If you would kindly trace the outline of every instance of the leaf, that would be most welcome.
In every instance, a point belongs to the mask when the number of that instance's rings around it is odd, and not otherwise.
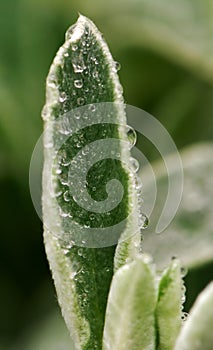
[[[160,216],[166,196],[168,188],[167,175],[163,162],[159,161],[152,164],[153,171],[157,177],[157,188],[158,192],[154,210],[150,217],[150,224],[146,231],[143,243],[144,251],[156,257],[155,261],[160,268],[167,265],[172,256],[176,256],[180,259],[183,265],[189,268],[195,267],[212,261],[213,256],[212,211],[212,204],[213,152],[213,147],[212,143],[201,143],[185,148],[180,154],[183,162],[184,182],[183,196],[177,214],[168,228],[160,234],[155,234],[155,228]],[[144,168],[140,174],[143,183],[144,193],[144,211],[146,211],[150,205],[149,200],[153,185],[148,169]],[[168,155],[168,159],[171,165],[171,172],[173,176],[177,176],[177,168],[172,155]]]
[[[118,269],[113,278],[108,300],[104,333],[103,350],[124,350],[128,349],[135,350],[154,350],[155,348],[156,337],[155,324],[155,310],[157,299],[157,289],[155,283],[155,277],[149,260],[142,256],[138,256],[136,260]]]
[[[181,318],[182,314],[183,290],[183,283],[181,275],[181,270],[180,263],[176,258],[164,272],[161,278],[159,285],[159,291],[156,312],[158,334],[159,350],[173,350],[174,348],[175,342],[180,330],[182,322]]]
[[[212,328],[213,320],[213,282],[211,282],[206,288],[198,297],[195,303],[190,312],[189,318],[185,323],[178,338],[176,343],[175,350],[212,350],[213,338]]]
[[[116,239],[121,235],[131,235],[134,230],[137,214],[137,199],[134,195],[133,182],[129,175],[130,169],[127,165],[130,157],[124,109],[121,88],[116,72],[116,66],[106,44],[94,24],[87,17],[80,16],[76,24],[67,30],[65,44],[60,48],[52,65],[47,80],[47,98],[43,113],[43,118],[45,123],[44,140],[43,201],[44,236],[47,255],[51,268],[62,313],[77,349],[101,349],[105,310],[108,292],[113,272],[113,262]],[[97,206],[97,211],[106,197],[106,183],[113,179],[117,179],[123,186],[123,196],[116,207],[106,213],[84,209],[87,203],[84,199],[88,191],[93,200],[100,201]],[[86,190],[82,193],[81,180],[84,159],[87,172]],[[113,157],[104,158],[104,151],[110,149],[120,154],[119,161]],[[96,146],[91,153],[87,153],[86,146],[95,142]],[[132,220],[128,218],[131,203],[135,210]],[[101,119],[106,113],[111,122],[103,123]],[[84,202],[79,203],[70,191],[76,191],[76,195]],[[77,168],[70,173],[69,167],[77,163]],[[103,235],[102,230],[106,227],[109,235]],[[97,154],[102,156],[101,161],[96,162]],[[81,156],[76,163],[74,157],[78,156],[81,150]],[[71,181],[69,176],[77,175],[75,180]],[[117,225],[121,222],[121,230],[117,230]],[[93,235],[93,231],[98,232],[99,236]],[[113,140],[116,140],[116,147],[113,146]],[[126,142],[121,144],[121,139]]]
[[[148,1],[144,0],[123,1],[119,0],[115,2],[111,0],[108,2],[100,1],[97,5],[95,1],[91,1],[86,10],[88,14],[93,14],[97,22],[102,24],[106,33],[107,29],[114,32],[114,45],[126,46],[129,45],[134,45],[148,48],[192,70],[206,79],[212,81],[213,77],[212,68],[212,35],[213,31],[212,12],[212,0],[202,1],[197,0],[193,1],[187,0],[175,1],[161,0],[156,4],[155,0]],[[120,32],[125,39],[120,43]],[[85,12],[85,3],[80,1],[81,5]],[[128,26],[124,25],[128,22]]]

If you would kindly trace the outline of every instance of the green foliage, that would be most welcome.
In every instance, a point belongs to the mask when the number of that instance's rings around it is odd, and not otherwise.
[[[158,194],[155,209],[150,218],[150,226],[147,230],[147,236],[144,242],[144,249],[154,256],[157,264],[161,268],[167,265],[171,256],[178,256],[187,268],[198,267],[206,264],[212,262],[213,252],[212,215],[211,205],[213,193],[212,179],[213,165],[213,148],[211,143],[201,143],[186,148],[180,153],[183,162],[184,178],[184,186],[182,200],[178,209],[176,216],[173,221],[165,231],[159,235],[155,234],[154,229],[156,225],[163,206],[168,184],[167,177],[167,172],[162,161],[153,163],[154,174],[158,174],[157,179],[157,184]],[[148,205],[149,201],[149,194],[152,188],[148,169],[144,167],[140,174],[144,185],[144,195],[145,201],[144,206]],[[176,176],[178,171],[174,158],[171,154],[167,160],[170,161],[173,176]]]
[[[154,274],[148,257],[138,256],[134,261],[121,267],[114,275],[110,290],[107,307],[105,324],[103,350],[123,350],[128,349],[137,350],[141,349],[148,350],[152,350],[156,349],[155,309],[157,302],[157,287]]]
[[[175,350],[201,350],[199,349],[211,350],[213,342],[212,326],[213,320],[213,283],[211,282],[206,288],[198,297],[192,309],[191,310],[189,320],[185,324],[178,338],[176,343]]]
[[[116,58],[122,66],[120,77],[124,87],[126,101],[147,110],[158,118],[166,127],[179,147],[200,141],[212,140],[212,112],[213,106],[212,91],[212,1],[134,1],[93,1],[75,0],[69,1],[31,0],[11,0],[0,3],[0,36],[1,46],[0,69],[0,100],[1,104],[0,127],[0,169],[1,211],[1,275],[2,281],[0,293],[1,305],[1,345],[4,350],[10,348],[10,343],[15,343],[14,348],[22,348],[17,339],[22,334],[27,337],[29,324],[38,322],[55,308],[55,298],[45,261],[45,257],[42,249],[41,226],[31,203],[28,188],[28,168],[32,151],[36,141],[42,131],[39,115],[44,102],[45,80],[50,62],[54,56],[57,49],[63,42],[64,30],[70,23],[74,23],[79,11],[91,17],[106,37]],[[196,159],[197,151],[204,161],[196,163],[191,172],[186,174],[187,182],[198,172],[200,178],[195,180],[196,191],[205,195],[208,202],[208,211],[196,209],[199,201],[192,200],[192,213],[188,216],[189,212],[180,208],[179,222],[174,221],[171,227],[171,232],[177,226],[184,243],[177,246],[183,264],[189,266],[188,295],[191,304],[198,293],[212,277],[211,256],[212,219],[211,212],[211,187],[208,183],[212,177],[211,158],[209,154],[212,148],[211,142],[207,150],[196,146],[190,150],[190,159]],[[174,243],[168,231],[163,240],[148,231],[143,243],[147,250],[153,252],[156,260],[165,266],[173,254]],[[138,144],[149,159],[159,157],[145,141],[140,139]],[[208,269],[198,269],[197,264],[202,265],[208,260]],[[193,190],[187,185],[186,195],[189,200]],[[120,259],[117,267],[123,265],[125,259]],[[128,249],[124,253],[124,257],[129,254]],[[58,328],[53,326],[52,333]],[[189,162],[189,158],[185,157],[185,162]],[[38,328],[38,338],[41,332]],[[144,199],[145,204],[147,200],[147,195]]]
[[[113,263],[115,246],[103,248],[92,248],[84,237],[81,242],[77,241],[82,235],[81,226],[99,227],[112,226],[124,219],[128,215],[131,198],[129,193],[131,188],[130,177],[122,163],[112,159],[103,161],[98,170],[96,167],[92,168],[88,182],[88,191],[92,192],[93,187],[99,195],[98,200],[103,196],[102,186],[109,181],[108,177],[117,178],[121,181],[126,192],[119,206],[109,212],[110,216],[95,214],[80,207],[70,195],[69,202],[65,197],[68,188],[61,179],[68,179],[68,169],[59,160],[62,151],[63,157],[71,161],[77,152],[88,143],[103,138],[128,138],[124,130],[122,136],[118,125],[126,122],[122,105],[114,105],[113,124],[99,124],[96,118],[96,124],[82,129],[78,115],[74,113],[64,126],[63,116],[68,112],[79,106],[79,98],[85,104],[90,104],[90,113],[93,113],[93,118],[97,117],[95,113],[97,106],[91,103],[104,102],[122,102],[120,87],[116,73],[115,64],[101,36],[92,22],[80,15],[77,24],[67,31],[65,44],[60,48],[51,68],[47,80],[47,98],[43,113],[45,124],[44,142],[43,203],[44,232],[47,256],[52,270],[58,296],[64,318],[77,346],[82,349],[100,349],[101,345],[106,303],[113,270]],[[66,134],[69,127],[73,128],[73,124],[80,130],[61,142],[61,134]],[[68,242],[64,237],[70,232]],[[73,226],[73,222],[78,222],[79,226]],[[67,219],[67,214],[71,214],[71,219]],[[53,194],[49,191],[53,185]],[[118,151],[122,152],[121,145]],[[89,170],[89,159],[87,166]]]

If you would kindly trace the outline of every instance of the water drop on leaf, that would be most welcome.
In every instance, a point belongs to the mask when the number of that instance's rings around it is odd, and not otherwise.
[[[74,86],[79,89],[82,88],[83,84],[83,82],[80,78],[79,80],[74,80]]]
[[[127,126],[126,129],[128,139],[130,147],[131,149],[136,143],[137,139],[137,135],[135,131],[131,126]]]

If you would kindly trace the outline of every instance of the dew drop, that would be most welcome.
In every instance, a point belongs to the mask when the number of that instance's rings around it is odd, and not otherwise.
[[[93,221],[95,219],[95,215],[94,214],[90,214],[89,218],[91,218],[89,219]]]
[[[130,147],[131,149],[136,143],[137,139],[137,135],[135,131],[131,126],[127,126],[126,128],[127,136]]]
[[[75,73],[82,73],[85,69],[86,67],[84,63],[83,57],[79,56],[78,57],[74,57],[72,61],[73,68]]]
[[[83,97],[79,97],[78,99],[77,97],[77,104],[79,105],[83,105],[84,103],[84,98]]]
[[[59,215],[64,218],[69,217],[69,213],[65,212],[59,207]]]
[[[98,71],[94,71],[92,75],[93,75],[93,78],[98,79],[99,78],[99,74]]]
[[[186,276],[188,272],[187,268],[185,267],[181,267],[181,276],[182,278]]]
[[[79,89],[83,87],[83,82],[80,78],[79,80],[74,80],[74,86]]]
[[[65,174],[61,174],[60,177],[60,181],[62,185],[67,186],[69,185],[68,178],[69,177]]]
[[[47,80],[47,83],[48,87],[55,89],[57,86],[56,81],[54,80]]]
[[[139,218],[139,225],[141,229],[145,229],[147,228],[149,224],[149,220],[147,216],[143,213],[142,213]]]
[[[66,202],[69,202],[71,200],[71,196],[70,195],[69,190],[68,190],[64,192],[63,197]]]
[[[73,46],[72,44],[72,51],[75,51],[73,52],[77,51],[78,47],[75,43]]]
[[[138,161],[138,160],[133,157],[130,157],[130,162],[132,166],[134,172],[138,172],[140,165]]]
[[[184,323],[187,319],[188,319],[189,315],[187,312],[183,312],[181,318]]]
[[[63,103],[64,102],[67,100],[67,96],[65,92],[61,92],[60,96],[59,97],[59,102]]]
[[[64,55],[64,57],[69,57],[69,53],[67,52],[65,52]]]
[[[62,193],[62,191],[60,190],[54,192],[54,197],[56,197],[56,198],[60,196]]]
[[[64,135],[70,135],[72,131],[71,124],[70,126],[70,121],[69,117],[64,117],[61,121],[60,119],[59,126],[59,132]]]
[[[143,185],[140,177],[138,175],[135,180],[135,188],[139,191],[140,191]]]
[[[94,104],[90,104],[89,107],[88,107],[90,111],[94,112],[96,110],[96,106]]]
[[[79,256],[83,256],[84,252],[85,251],[81,248],[78,249],[78,254]]]
[[[118,72],[121,68],[121,66],[119,62],[115,61],[114,64],[114,68],[115,72]]]
[[[56,174],[58,175],[62,173],[62,169],[61,168],[57,168],[55,171]]]

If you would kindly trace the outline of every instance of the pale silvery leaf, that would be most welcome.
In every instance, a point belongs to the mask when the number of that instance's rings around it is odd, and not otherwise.
[[[128,349],[135,350],[154,350],[156,341],[155,318],[155,311],[157,299],[157,289],[154,272],[153,271],[148,258],[143,256],[138,256],[134,261],[118,269],[113,278],[109,294],[105,321],[103,350],[124,350]]]
[[[156,317],[158,337],[159,349],[162,350],[173,350],[177,336],[178,336],[182,323],[181,317],[182,315],[183,289],[183,281],[181,275],[181,269],[180,262],[175,258],[171,263],[169,267],[165,270],[160,280],[159,286],[158,299],[156,311]]]
[[[213,238],[212,227],[213,223],[212,208],[213,186],[213,143],[201,143],[183,149],[180,153],[183,162],[184,180],[183,196],[179,207],[177,213],[172,222],[166,230],[160,234],[155,234],[155,228],[160,216],[167,193],[168,189],[168,182],[167,173],[163,161],[152,163],[153,170],[156,175],[157,187],[157,199],[154,210],[150,218],[150,224],[146,231],[145,238],[143,244],[144,250],[155,257],[155,261],[160,268],[164,267],[168,264],[171,257],[176,256],[180,259],[183,265],[189,268],[204,264],[212,261],[213,257]],[[143,184],[144,210],[149,206],[150,195],[153,185],[146,167],[140,173]],[[167,160],[170,161],[172,176],[178,176],[174,155],[169,155]]]
[[[188,320],[185,323],[178,338],[176,343],[175,350],[212,350],[213,346],[213,334],[212,330],[213,320],[213,283],[212,281],[198,297],[196,301],[190,312]]]

